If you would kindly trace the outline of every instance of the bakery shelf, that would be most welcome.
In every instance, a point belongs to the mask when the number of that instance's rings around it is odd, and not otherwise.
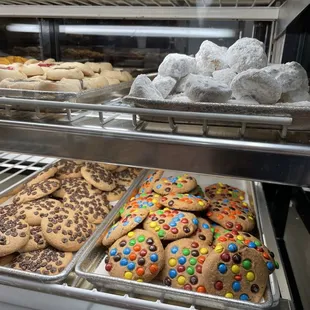
[[[6,110],[2,110],[0,125],[0,144],[2,149],[9,152],[18,152],[43,156],[49,156],[93,160],[144,167],[180,170],[216,175],[231,176],[269,182],[299,185],[309,184],[310,175],[309,162],[310,150],[309,141],[310,135],[309,131],[297,132],[288,132],[285,140],[281,139],[281,133],[285,135],[286,118],[271,118],[272,124],[278,124],[279,129],[258,129],[247,127],[248,123],[257,122],[257,118],[262,122],[264,117],[247,117],[235,120],[237,127],[224,128],[219,126],[183,125],[175,126],[173,118],[186,112],[148,110],[128,107],[119,104],[101,105],[77,104],[32,100],[0,98],[0,104],[6,104]],[[170,124],[142,121],[138,121],[137,114],[154,115],[169,118]],[[50,107],[67,109],[66,114],[39,114],[38,104],[42,108]],[[199,117],[214,120],[218,118],[223,119],[222,115],[199,113]],[[21,104],[33,111],[37,107],[36,113],[10,109]],[[68,121],[73,110],[82,112],[76,114],[73,121]],[[234,115],[228,115],[226,122],[233,123]]]

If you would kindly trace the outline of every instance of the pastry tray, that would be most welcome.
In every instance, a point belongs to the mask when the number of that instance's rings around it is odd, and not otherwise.
[[[245,101],[231,100],[226,103],[216,103],[208,102],[204,103],[196,102],[186,102],[171,100],[156,100],[127,96],[123,98],[123,103],[132,105],[139,108],[163,110],[178,111],[189,112],[188,117],[186,116],[174,120],[174,122],[200,124],[204,121],[193,118],[190,113],[195,112],[211,113],[219,115],[224,119],[225,115],[246,116],[248,117],[248,123],[251,123],[251,116],[253,120],[253,124],[260,124],[258,127],[270,128],[279,127],[280,119],[287,119],[282,123],[292,130],[310,130],[309,118],[310,116],[310,102],[306,101],[291,103],[278,103],[274,105],[270,105],[254,104],[249,101]],[[142,120],[150,121],[167,122],[167,118],[152,116],[139,115]],[[262,121],[257,123],[256,117],[261,116],[266,119],[266,123]],[[223,122],[219,121],[213,123],[208,121],[208,124],[223,125]],[[241,116],[239,123],[243,121]],[[238,117],[235,118],[237,121]]]
[[[39,274],[15,269],[7,267],[0,266],[0,277],[2,273],[3,274],[30,280],[47,283],[61,283],[67,278],[77,262],[80,258],[87,247],[92,240],[96,241],[101,234],[98,235],[97,232],[105,229],[118,212],[119,208],[123,205],[127,198],[134,190],[141,181],[147,172],[144,169],[140,174],[134,181],[128,189],[126,193],[114,206],[102,223],[98,225],[95,231],[89,239],[85,243],[73,256],[71,261],[61,273],[52,276]],[[42,171],[40,170],[35,173],[30,175],[30,176],[15,184],[15,186],[1,192],[0,194],[0,198],[4,196],[12,196],[10,193],[14,192],[15,195],[16,191],[16,188],[20,190],[21,185],[28,182],[38,174]],[[13,202],[11,197],[9,199],[0,205],[0,207]],[[44,170],[55,164],[56,161],[49,165],[45,166]]]
[[[75,269],[76,273],[90,282],[99,290],[113,291],[113,293],[125,293],[145,299],[157,299],[173,302],[197,306],[207,306],[213,309],[231,309],[238,310],[242,309],[246,310],[251,309],[268,309],[279,302],[280,295],[278,289],[277,282],[274,274],[269,276],[269,281],[263,299],[260,303],[254,303],[245,301],[230,299],[214,295],[196,293],[164,286],[161,284],[154,284],[156,280],[151,283],[141,283],[113,277],[109,276],[104,268],[104,259],[108,250],[100,244],[96,243],[94,237],[93,242],[89,242],[87,247],[79,259]],[[257,207],[254,199],[252,182],[234,179],[207,176],[191,173],[197,180],[199,185],[204,186],[217,182],[227,183],[245,190],[248,195],[248,201],[256,213]],[[111,224],[118,220],[119,216],[119,212],[114,212],[115,217],[110,219],[109,225],[96,232],[96,237],[100,236],[109,228]],[[182,172],[172,171],[165,171],[164,176],[171,175],[177,175]],[[258,223],[258,229],[262,238],[262,234],[260,224]],[[117,208],[113,211],[118,211],[121,207],[120,203]]]

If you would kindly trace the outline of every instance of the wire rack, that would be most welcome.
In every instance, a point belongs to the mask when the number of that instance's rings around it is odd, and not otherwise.
[[[279,6],[286,1],[284,0],[213,0],[167,0],[1,0],[0,5],[41,5],[64,6],[153,6],[188,7],[220,7],[224,6],[231,7],[264,7]]]

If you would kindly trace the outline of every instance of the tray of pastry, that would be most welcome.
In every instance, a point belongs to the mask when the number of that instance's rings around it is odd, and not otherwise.
[[[101,163],[65,160],[59,160],[36,174],[25,179],[25,183],[16,185],[16,189],[11,187],[1,193],[1,197],[10,197],[0,204],[0,278],[2,274],[49,283],[58,283],[64,281],[73,269],[88,242],[95,237],[94,232],[108,221],[110,217],[114,217],[119,204],[123,205],[123,201],[136,185],[145,173],[140,169]]]
[[[277,285],[273,272],[278,266],[273,254],[260,240],[262,236],[260,226],[255,217],[257,207],[255,203],[251,182],[247,181],[194,174],[190,175],[175,171],[154,171],[139,185],[137,194],[120,207],[118,215],[101,231],[97,231],[97,236],[101,235],[101,242],[90,243],[78,262],[75,269],[78,275],[85,278],[99,289],[108,292],[119,292],[132,294],[146,300],[152,298],[190,305],[207,306],[217,309],[269,309],[280,300]]]
[[[270,125],[277,123],[276,118],[287,117],[289,129],[309,129],[310,104],[309,83],[306,70],[297,62],[289,62],[285,64],[268,64],[267,57],[263,43],[254,38],[241,38],[228,48],[217,45],[210,41],[206,40],[202,43],[195,57],[182,54],[168,54],[158,68],[158,76],[152,81],[146,76],[142,74],[135,79],[128,96],[124,98],[123,102],[140,108],[216,114],[221,115],[223,120],[226,115],[236,115],[247,116],[249,120],[255,121],[255,117],[260,116],[270,121]],[[201,123],[189,113],[182,118],[176,118],[175,122],[192,122]],[[163,121],[167,122],[167,119],[151,117],[142,116],[144,120]],[[209,120],[206,114],[206,120]],[[228,121],[232,119],[227,117]]]

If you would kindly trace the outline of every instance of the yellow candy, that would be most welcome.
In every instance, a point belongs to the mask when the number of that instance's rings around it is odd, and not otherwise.
[[[183,178],[179,178],[178,181],[183,181]]]
[[[154,204],[158,202],[158,200],[157,199],[153,199],[152,202]]]
[[[221,190],[217,190],[216,194],[221,194]]]
[[[156,194],[153,196],[157,198],[161,195]]]
[[[170,209],[166,207],[167,208],[162,209],[165,211],[166,210],[170,210]]]
[[[126,271],[124,277],[127,279],[131,280],[133,275],[132,272],[127,271],[127,273]]]
[[[185,284],[186,280],[187,279],[183,276],[179,276],[177,280],[178,284],[183,285]]]
[[[143,279],[137,279],[137,282],[143,282]]]
[[[169,183],[169,181],[168,180],[164,180],[164,183]]]
[[[233,273],[235,274],[239,274],[240,270],[239,266],[237,265],[233,265],[231,268]]]
[[[173,267],[177,264],[177,260],[173,258],[171,258],[171,260],[170,258],[168,262],[169,266]]]
[[[206,248],[201,248],[200,251],[201,254],[207,254],[208,253],[208,249]]]
[[[156,222],[152,222],[148,225],[152,228],[154,228],[158,225],[157,224]]]
[[[202,201],[200,201],[197,203],[201,206],[204,206],[206,204]]]
[[[252,272],[248,272],[246,275],[247,280],[251,282],[255,280],[255,274]]]
[[[239,197],[240,200],[244,200],[244,197],[242,196]]]
[[[218,184],[222,187],[224,186],[223,183],[219,182]]]
[[[238,240],[243,241],[244,239],[245,238],[241,235],[238,235],[237,238]]]
[[[132,237],[136,234],[134,232],[130,232],[126,235],[128,235],[128,237]]]
[[[254,221],[254,218],[252,216],[248,216],[249,219],[253,221]]]
[[[160,230],[160,226],[156,226],[155,229],[155,231],[159,231]]]
[[[245,202],[243,202],[242,205],[246,207],[249,205]]]
[[[224,249],[222,245],[218,244],[215,248],[214,250],[218,253],[221,253],[223,250]]]
[[[232,298],[235,296],[231,293],[229,292],[225,294],[225,297],[228,298]]]

